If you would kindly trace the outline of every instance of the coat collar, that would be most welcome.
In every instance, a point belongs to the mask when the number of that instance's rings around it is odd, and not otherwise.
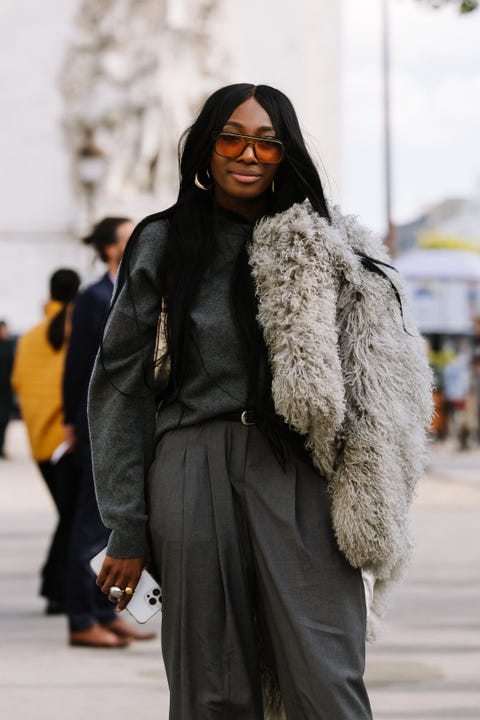
[[[44,308],[45,317],[48,319],[52,318],[62,310],[65,305],[59,301],[53,300],[49,300],[46,304]]]

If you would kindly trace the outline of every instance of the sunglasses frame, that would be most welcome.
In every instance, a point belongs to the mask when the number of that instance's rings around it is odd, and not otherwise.
[[[214,150],[218,156],[230,159],[236,159],[244,153],[248,145],[252,146],[257,161],[262,164],[275,165],[282,163],[285,153],[285,146],[284,142],[276,138],[252,136],[241,133],[237,133],[223,130],[221,131],[215,131],[212,135],[214,142]],[[225,155],[219,152],[216,148],[216,143],[219,136],[226,135],[244,139],[247,141],[240,153],[235,156]],[[280,146],[282,151],[280,159],[274,162],[267,162],[260,160],[257,153],[256,145],[257,141],[270,142]]]

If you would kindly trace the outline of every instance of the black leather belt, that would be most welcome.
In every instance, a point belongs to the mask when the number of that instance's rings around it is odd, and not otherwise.
[[[256,424],[258,419],[255,410],[240,410],[230,413],[226,413],[216,417],[215,419],[221,419],[229,421],[240,422],[245,426],[254,425]]]

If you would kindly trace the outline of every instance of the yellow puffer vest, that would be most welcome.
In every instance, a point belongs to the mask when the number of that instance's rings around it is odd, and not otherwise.
[[[62,384],[67,342],[56,352],[47,341],[47,332],[50,321],[62,308],[62,303],[50,300],[45,309],[45,317],[43,321],[24,334],[18,341],[11,381],[19,401],[22,417],[27,427],[33,458],[40,462],[49,460],[54,450],[63,441],[63,417]],[[65,336],[69,335],[69,327]]]

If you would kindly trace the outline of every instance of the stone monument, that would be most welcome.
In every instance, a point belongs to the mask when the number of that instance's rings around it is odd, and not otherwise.
[[[139,218],[171,204],[177,193],[177,141],[208,94],[220,85],[232,82],[270,83],[285,91],[294,103],[314,154],[327,170],[326,194],[336,197],[340,183],[340,67],[341,3],[330,0],[297,0],[294,6],[274,0],[120,0],[44,0],[40,3],[18,0],[2,5],[0,57],[3,109],[0,119],[0,151],[3,172],[0,176],[0,317],[5,317],[16,332],[21,332],[40,319],[49,274],[58,267],[74,266],[88,283],[100,272],[92,263],[91,250],[79,242],[93,221],[110,212]]]
[[[61,88],[65,104],[64,123],[74,187],[80,201],[76,227],[87,225],[101,214],[116,212],[141,215],[173,202],[177,190],[177,141],[207,93],[225,81],[227,65],[220,43],[213,40],[219,17],[219,0],[142,0],[140,13],[138,0],[82,0],[75,21],[75,33],[62,71]]]

